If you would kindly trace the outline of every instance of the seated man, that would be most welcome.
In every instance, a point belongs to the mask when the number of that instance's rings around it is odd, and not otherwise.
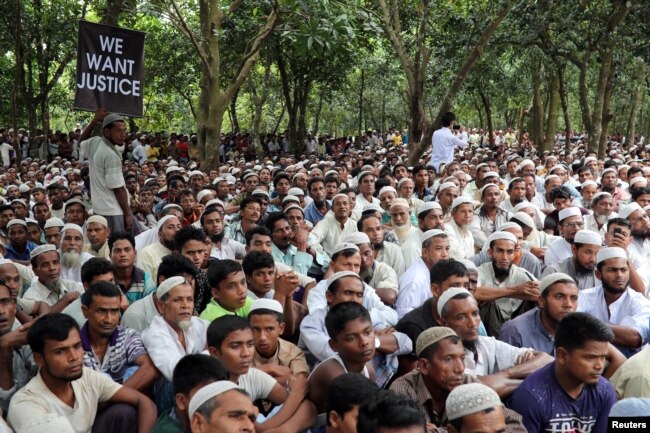
[[[327,425],[326,433],[356,433],[356,422],[360,406],[365,403],[371,400],[379,390],[375,384],[361,374],[353,373],[346,373],[337,377],[331,381],[328,387],[325,405],[325,413]]]
[[[451,433],[460,433],[473,432],[485,426],[489,425],[492,430],[497,432],[504,431],[508,431],[506,423],[505,409],[500,398],[494,390],[483,384],[476,383],[472,384],[461,385],[451,391],[445,404],[447,414],[449,421],[446,429]]]
[[[209,323],[192,315],[194,307],[194,290],[192,286],[184,277],[174,276],[163,281],[156,290],[157,304],[160,314],[154,317],[149,327],[142,332],[142,340],[155,366],[166,380],[171,382],[173,378],[173,369],[181,358],[188,354],[200,353],[206,349],[206,334]]]
[[[248,392],[253,401],[260,400],[270,400],[273,404],[282,405],[278,411],[266,419],[263,425],[263,429],[278,428],[282,431],[302,431],[311,425],[314,413],[313,406],[305,400],[307,392],[307,378],[303,375],[292,376],[286,384],[281,384],[268,374],[250,366],[255,352],[253,332],[249,323],[243,318],[232,315],[227,315],[215,319],[210,325],[207,332],[207,344],[210,354],[218,359],[223,364],[229,375],[229,380]],[[287,385],[291,392],[287,392]]]
[[[93,257],[82,265],[81,273],[84,292],[93,284],[100,281],[114,282],[114,269],[111,263],[107,259]],[[63,313],[68,315],[75,319],[80,327],[86,322],[82,309],[82,301],[80,296],[62,310]],[[126,309],[128,305],[125,298],[120,297],[120,308]]]
[[[578,310],[588,313],[608,324],[614,333],[614,345],[618,346],[623,352],[629,354],[648,342],[650,321],[650,301],[639,293],[628,287],[630,279],[630,263],[626,251],[617,247],[601,248],[597,255],[596,276],[602,283],[594,288],[581,291],[578,300]]]
[[[571,246],[572,252],[572,256],[565,259],[554,264],[547,266],[543,273],[544,277],[558,273],[563,273],[569,275],[577,284],[579,290],[591,289],[597,285],[597,280],[595,275],[596,261],[596,256],[602,245],[602,238],[599,233],[588,230],[581,230],[576,233],[573,244]]]
[[[109,259],[113,263],[115,281],[128,301],[129,305],[155,292],[156,286],[155,275],[151,275],[135,265],[137,254],[135,247],[135,241],[133,237],[130,233],[120,232],[111,233],[108,241]]]
[[[116,382],[144,393],[149,393],[153,382],[160,376],[145,348],[138,332],[119,326],[121,291],[112,283],[104,280],[90,285],[81,298],[83,315],[87,320],[80,330],[81,339],[84,352],[84,366],[105,373]]]
[[[72,281],[81,282],[81,267],[85,262],[94,256],[82,251],[83,243],[83,230],[78,224],[66,223],[61,231],[60,252],[60,272],[63,279]]]
[[[480,318],[477,301],[465,288],[451,288],[442,294],[438,300],[437,309],[441,319],[441,324],[454,330],[463,342],[466,354],[465,361],[467,373],[476,376],[483,376],[496,375],[510,379],[523,379],[538,369],[552,361],[552,357],[544,352],[539,352],[529,348],[517,348],[492,337],[478,336],[478,329]]]
[[[191,431],[189,415],[189,403],[198,390],[211,383],[228,380],[228,372],[218,360],[213,357],[202,354],[187,355],[180,360],[174,369],[172,382],[175,399],[175,407],[170,411],[162,414],[158,419],[151,433],[185,433]]]
[[[110,232],[106,218],[99,215],[93,215],[87,219],[86,232],[88,240],[88,243],[83,245],[83,251],[95,257],[110,259],[110,251],[108,243]]]
[[[384,240],[384,228],[381,223],[381,219],[377,215],[370,214],[362,216],[357,223],[357,227],[359,231],[365,233],[368,237],[372,245],[373,254],[375,259],[390,266],[395,272],[398,278],[403,274],[406,269],[404,255],[401,248],[397,245]],[[418,247],[417,253],[419,254],[420,250]],[[418,246],[422,245],[420,240]]]
[[[31,262],[32,268],[36,277],[32,282],[30,287],[24,293],[23,298],[27,300],[40,301],[44,302],[51,307],[60,302],[59,306],[61,310],[78,298],[83,291],[82,285],[74,281],[61,279],[61,267],[59,257],[59,253],[53,245],[49,244],[45,244],[34,249],[31,253]]]
[[[408,397],[414,401],[425,416],[427,423],[441,428],[445,427],[448,417],[445,404],[451,392],[458,387],[470,383],[478,383],[478,379],[465,372],[465,353],[461,340],[452,329],[441,326],[426,329],[420,336],[416,345],[417,363],[417,368],[394,381],[390,389],[398,394]],[[524,432],[520,417],[515,413],[506,409],[507,432]],[[513,384],[513,380],[504,380],[503,385]]]
[[[413,400],[404,397],[387,390],[380,390],[373,398],[365,402],[360,406],[357,424],[357,433],[405,432],[414,433],[425,433],[426,424],[424,416],[418,408]]]
[[[200,315],[201,318],[210,322],[219,317],[226,315],[235,315],[245,318],[248,314],[250,306],[253,300],[247,296],[248,292],[246,281],[246,277],[240,264],[232,260],[225,259],[211,263],[208,269],[208,278],[211,289],[212,299],[204,311]]]
[[[328,311],[326,318],[327,331],[330,337],[329,344],[335,354],[321,362],[312,372],[309,378],[309,398],[316,406],[318,413],[322,413],[325,408],[326,391],[332,380],[341,375],[349,372],[361,374],[375,382],[375,373],[371,362],[375,352],[376,339],[368,312],[359,302],[342,302]]]
[[[141,249],[137,248],[138,252],[138,257],[137,266],[152,275],[157,275],[158,268],[163,258],[171,253],[174,247],[174,235],[181,227],[181,223],[178,217],[174,215],[167,215],[158,221],[156,229],[157,236],[157,241]]]
[[[122,386],[103,374],[83,367],[83,351],[79,329],[75,321],[67,315],[59,314],[48,314],[38,319],[28,331],[27,336],[35,361],[39,367],[39,372],[28,384],[14,395],[9,406],[8,420],[14,429],[21,431],[49,416],[57,415],[66,417],[75,432],[125,432],[150,431],[156,420],[156,408],[148,398],[134,389]],[[114,404],[97,416],[98,405],[105,402],[121,404]]]
[[[512,233],[501,231],[496,231],[487,240],[489,246],[488,253],[491,258],[491,262],[485,263],[478,268],[479,275],[478,288],[475,293],[476,299],[481,302],[481,315],[489,336],[498,335],[501,327],[504,322],[525,312],[533,307],[532,302],[537,300],[539,293],[539,282],[525,270],[513,264],[517,242],[517,238]]]
[[[192,432],[252,432],[256,431],[255,422],[257,411],[249,394],[229,381],[219,381],[207,385],[199,389],[189,402],[188,411]]]
[[[294,344],[281,338],[285,327],[283,306],[275,299],[259,299],[252,302],[248,318],[252,329],[255,342],[255,351],[252,362],[252,366],[271,375],[280,383],[285,383],[290,376],[302,374],[306,377],[310,372],[303,352]]]
[[[29,263],[31,251],[35,249],[38,245],[28,239],[28,232],[27,223],[21,219],[13,219],[7,223],[7,232],[9,240],[9,244],[6,247],[6,251],[5,258],[10,259],[24,265],[28,265]]]
[[[589,431],[593,433],[606,433],[608,424],[608,415],[612,406],[616,401],[616,394],[612,385],[601,375],[605,367],[605,360],[608,349],[608,343],[614,341],[614,334],[608,326],[593,316],[583,313],[570,313],[560,321],[555,337],[556,360],[529,376],[518,388],[511,399],[510,407],[521,415],[528,433]]]
[[[122,315],[121,323],[124,327],[133,329],[141,333],[148,328],[153,320],[162,310],[159,309],[156,291],[137,301],[130,305]],[[185,257],[178,254],[173,254],[163,258],[158,271],[157,280],[158,286],[165,280],[174,276],[178,276],[182,277],[190,283],[194,289],[197,271],[191,262]]]

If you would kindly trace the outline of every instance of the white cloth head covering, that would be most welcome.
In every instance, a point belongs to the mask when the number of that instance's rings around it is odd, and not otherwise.
[[[445,403],[447,416],[450,421],[458,419],[464,416],[480,412],[485,410],[503,405],[497,393],[491,388],[480,383],[471,383],[461,385],[453,389],[449,394]]]
[[[495,177],[499,178],[500,177],[498,172],[492,171],[488,171],[490,172],[485,173],[483,177],[483,179],[486,179],[490,177]]]
[[[407,200],[403,198],[396,198],[392,203],[390,207],[390,209],[391,209],[395,207],[401,207],[410,208],[409,204]]]
[[[363,232],[355,232],[346,236],[343,240],[344,243],[349,243],[357,245],[362,244],[370,244],[370,240],[367,234]]]
[[[214,191],[205,189],[200,191],[197,194],[197,199],[199,202],[206,196],[212,193],[214,193]]]
[[[586,180],[581,184],[581,188],[584,188],[588,186],[598,186],[596,182],[593,180]]]
[[[636,202],[633,202],[629,204],[624,206],[621,206],[618,213],[618,217],[621,218],[628,219],[631,214],[637,211],[643,211],[643,210],[640,205]]]
[[[463,204],[469,204],[473,205],[473,201],[469,197],[461,195],[452,201],[452,210]]]
[[[61,219],[56,217],[52,217],[46,221],[45,226],[44,224],[44,229],[47,229],[53,227],[61,227],[61,228],[66,224]]]
[[[270,310],[280,314],[284,314],[282,306],[278,300],[272,299],[261,298],[253,301],[251,305],[249,310],[249,314],[256,310],[264,309],[265,310]]]
[[[235,383],[225,380],[211,383],[199,389],[194,395],[190,401],[188,411],[190,420],[198,409],[211,399],[234,389],[240,389]]]
[[[485,243],[488,247],[489,248],[490,243],[497,240],[508,240],[513,242],[516,244],[518,243],[517,239],[514,234],[510,233],[511,232],[500,231],[496,231],[490,235],[487,239]]]
[[[554,284],[561,281],[565,282],[569,281],[575,283],[574,279],[568,275],[564,273],[558,272],[554,272],[544,277],[540,282],[539,291],[540,289],[540,294],[544,294],[547,289]]]
[[[562,221],[570,217],[576,216],[581,217],[582,215],[580,209],[576,207],[569,207],[561,210],[560,211],[558,215],[559,221]]]
[[[55,246],[51,244],[42,244],[44,245],[40,245],[32,250],[30,254],[30,259],[33,259],[39,255],[44,253],[53,251],[57,251]]]
[[[160,299],[174,288],[182,284],[186,284],[187,282],[184,277],[179,276],[175,276],[166,279],[159,285],[156,291],[156,296]]]
[[[83,235],[83,230],[79,225],[71,223],[66,223],[63,227],[61,231],[62,237],[64,233],[69,230],[73,230],[77,231],[81,234]]]
[[[384,210],[381,207],[381,206],[375,203],[367,203],[369,204],[364,205],[362,209],[362,214],[368,211],[382,212],[382,214]]]
[[[521,161],[517,167],[517,172],[521,171],[523,168],[529,165],[531,165],[534,167],[535,165],[533,161],[529,159],[523,159],[525,160]]]
[[[347,277],[354,277],[360,279],[360,276],[356,273],[352,271],[340,271],[342,272],[337,272],[331,275],[326,284],[326,290],[329,290],[329,287],[336,281],[342,278]]]
[[[442,209],[439,203],[434,201],[428,201],[430,202],[425,202],[419,206],[417,210],[417,214],[418,216],[423,213],[427,213],[433,209],[442,210]]]
[[[530,207],[535,208],[535,205],[528,201],[524,201],[520,203],[519,203],[513,207],[513,212],[516,213],[522,211],[523,209],[530,208]]]
[[[27,222],[21,219],[13,219],[9,221],[6,226],[7,232],[9,229],[9,228],[15,225],[20,225],[26,228],[27,226]]]
[[[93,223],[97,223],[102,225],[107,228],[108,228],[108,223],[105,217],[104,217],[100,215],[92,215],[94,216],[90,216],[87,220],[87,224]]]
[[[338,243],[333,249],[332,247],[331,254],[332,256],[342,251],[350,249],[354,250],[358,252],[359,252],[359,248],[355,244],[351,243]]]
[[[439,298],[437,302],[437,311],[440,317],[442,314],[442,312],[446,304],[454,297],[458,295],[465,294],[471,296],[471,294],[466,288],[458,287],[451,287],[443,292]]]
[[[426,242],[428,240],[433,237],[444,235],[446,236],[446,232],[442,230],[436,229],[432,229],[423,233],[422,238],[422,243]]]
[[[604,261],[614,258],[621,258],[627,260],[627,256],[626,251],[619,247],[608,247],[606,248],[601,248],[597,254],[597,262],[598,264]]]
[[[397,195],[397,193],[396,189],[391,186],[386,186],[380,189],[378,196],[380,198],[384,193],[388,192],[391,192],[396,195]]]
[[[445,182],[441,184],[438,189],[438,193],[440,193],[446,189],[454,187],[454,188],[457,187],[455,183],[451,182]]]
[[[284,204],[288,202],[292,202],[299,203],[300,201],[300,200],[297,196],[291,195],[286,195],[282,200],[282,204]]]
[[[305,194],[305,193],[302,189],[295,187],[291,188],[290,188],[288,192],[289,195],[300,196],[304,196]],[[298,174],[300,174],[299,172]]]
[[[166,222],[173,218],[179,219],[174,215],[166,215],[159,220],[156,226],[156,233],[158,233],[162,228]]]
[[[574,243],[581,244],[586,244],[600,246],[602,245],[602,238],[600,234],[591,230],[579,230],[576,234],[574,239]]]
[[[345,198],[349,203],[350,201],[350,199],[348,195],[343,193],[338,193],[333,197],[332,201],[332,205],[338,198]]]
[[[648,183],[646,178],[644,177],[635,177],[629,180],[629,188],[631,189],[634,187],[638,188],[647,186]]]

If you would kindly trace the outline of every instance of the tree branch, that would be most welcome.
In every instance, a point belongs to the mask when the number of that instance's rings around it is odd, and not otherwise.
[[[196,38],[184,19],[180,10],[175,0],[170,0],[173,11],[170,11],[169,17],[177,28],[189,38],[206,70],[210,70],[208,55],[201,46],[200,42]]]

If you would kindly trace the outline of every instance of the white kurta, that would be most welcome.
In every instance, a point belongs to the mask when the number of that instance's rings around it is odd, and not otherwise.
[[[397,245],[390,242],[384,242],[384,248],[378,252],[376,259],[378,261],[384,263],[392,268],[396,273],[398,278],[404,273],[406,269],[404,257],[401,248]]]
[[[349,234],[357,232],[356,221],[349,218],[344,224],[343,229],[339,223],[331,213],[315,225],[309,236],[309,244],[314,248],[319,249],[319,246],[322,246],[322,250],[331,256],[331,252],[335,246],[341,243],[343,238],[344,238]]]
[[[428,299],[432,296],[430,280],[430,270],[424,262],[422,258],[418,258],[406,271],[402,276],[399,282],[399,294],[395,304],[395,308],[400,319],[409,312],[423,304]]]
[[[422,253],[422,240],[423,232],[419,229],[418,229],[412,233],[406,241],[401,244],[401,254],[402,252],[405,268],[407,269],[417,260],[421,257]]]
[[[150,274],[152,277],[157,278],[158,268],[163,258],[173,252],[171,251],[160,242],[156,242],[148,246],[138,253],[137,260],[137,266]]]
[[[23,296],[24,299],[29,300],[45,302],[47,305],[52,306],[56,304],[67,292],[75,292],[83,293],[84,291],[83,286],[78,282],[60,279],[61,286],[59,294],[57,294],[51,291],[46,287],[36,278],[34,278],[30,287],[26,291]]]
[[[572,256],[572,252],[571,245],[563,238],[559,238],[550,244],[546,250],[544,258],[544,262],[546,266],[554,264]]]
[[[535,279],[529,276],[524,269],[514,265],[511,266],[510,271],[507,278],[500,282],[496,279],[492,262],[487,262],[478,267],[478,286],[483,287],[502,288],[516,286]],[[498,299],[494,301],[503,314],[504,318],[509,319],[514,311],[524,302],[520,299],[507,297]]]
[[[474,239],[469,229],[463,229],[457,225],[455,221],[453,220],[446,224],[445,225],[445,233],[449,236],[450,251],[449,256],[455,260],[466,259],[470,259],[475,254],[474,245]]]

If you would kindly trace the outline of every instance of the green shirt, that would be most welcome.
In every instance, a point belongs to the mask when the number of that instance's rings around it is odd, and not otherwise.
[[[166,413],[160,416],[157,421],[153,428],[152,433],[185,433],[180,424],[178,420],[171,416],[171,411],[167,410]]]
[[[204,311],[200,314],[200,318],[211,322],[216,319],[223,316],[228,315],[235,315],[240,317],[247,318],[253,300],[247,297],[244,306],[240,308],[233,312],[224,308],[213,299],[209,303]]]

